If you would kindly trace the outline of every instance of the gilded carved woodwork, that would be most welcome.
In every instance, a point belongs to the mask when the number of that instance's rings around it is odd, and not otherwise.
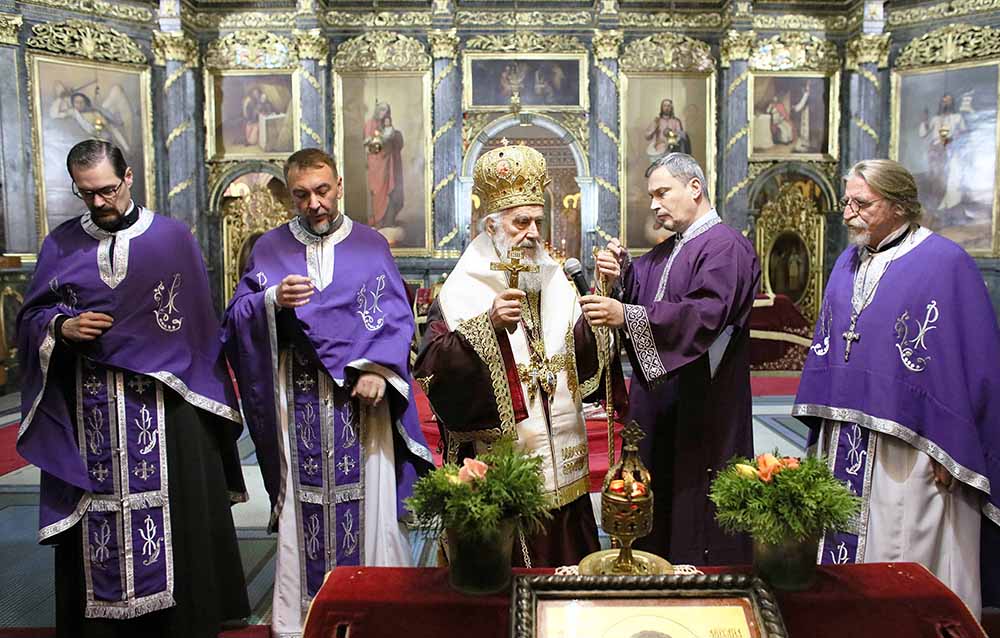
[[[28,39],[27,46],[55,53],[94,60],[139,64],[146,64],[148,60],[146,55],[134,40],[119,31],[93,22],[75,19],[57,23],[43,23],[32,26],[33,36]]]
[[[486,127],[490,122],[502,115],[502,113],[494,112],[466,112],[463,117],[462,128],[463,152],[468,149],[473,141]]]
[[[752,54],[756,41],[756,33],[753,31],[742,31],[730,30],[721,42],[720,47],[721,66],[727,69],[732,61],[743,60],[748,60]]]
[[[224,295],[226,299],[231,298],[241,275],[241,257],[247,254],[246,242],[288,221],[291,217],[290,213],[265,185],[253,185],[244,196],[232,198],[223,205],[222,214]]]
[[[590,26],[594,20],[592,13],[588,11],[560,11],[554,12],[532,11],[501,11],[497,12],[485,11],[458,11],[456,15],[456,24],[465,27],[475,26],[506,27],[557,27]]]
[[[428,40],[431,46],[432,57],[436,59],[452,59],[456,58],[459,42],[456,29],[441,30],[438,29],[428,32]]]
[[[948,0],[948,1],[933,5],[899,9],[891,8],[887,11],[887,22],[890,27],[898,27],[944,20],[953,20],[960,17],[994,11],[1000,9],[1000,0]]]
[[[381,27],[394,28],[417,27],[427,27],[431,25],[432,13],[423,11],[419,12],[413,11],[386,11],[357,13],[341,11],[327,11],[322,18],[325,25],[334,28],[364,28]]]
[[[882,34],[861,34],[849,40],[846,47],[846,69],[851,70],[858,70],[864,64],[875,64],[879,68],[887,68],[889,63],[890,33]]]
[[[0,14],[0,44],[6,44],[17,45],[20,29],[23,23],[23,18],[19,15]]]
[[[620,70],[625,71],[647,72],[664,71],[683,71],[712,72],[715,67],[715,59],[712,55],[710,44],[681,35],[669,33],[661,33],[627,43],[620,59]]]
[[[749,66],[754,71],[823,70],[838,70],[842,64],[835,44],[807,33],[789,32],[757,40],[749,60]]]
[[[752,24],[755,29],[766,31],[808,31],[845,32],[849,26],[849,18],[843,15],[835,16],[815,16],[785,13],[779,14],[758,14],[752,16]]]
[[[209,30],[275,29],[292,29],[295,24],[295,15],[291,12],[267,12],[247,11],[238,13],[222,12],[183,12],[181,16],[182,24],[189,27]]]
[[[705,11],[679,12],[621,12],[619,26],[640,29],[682,29],[702,30],[721,29],[726,23],[723,13]]]
[[[155,17],[154,12],[146,7],[133,6],[104,0],[30,0],[22,4],[54,8],[76,13],[90,15],[143,24],[152,23]]]
[[[431,69],[432,60],[423,43],[414,38],[393,32],[381,31],[373,31],[346,41],[338,47],[334,56],[334,66],[340,71],[423,70]]]
[[[210,43],[206,48],[205,59],[205,68],[216,69],[248,68],[253,69],[280,68],[288,68],[298,65],[298,57],[295,45],[289,39],[261,29],[235,31]]]
[[[791,259],[791,255],[780,256],[775,253],[775,246],[780,238],[788,238],[790,233],[799,239],[807,250],[806,256],[796,256],[801,262],[795,270],[801,276],[805,270],[805,279],[800,299],[792,299],[810,322],[815,322],[821,305],[824,270],[825,232],[826,218],[818,209],[812,198],[796,183],[788,183],[781,186],[776,197],[764,205],[756,221],[755,248],[761,259],[764,292],[770,294],[780,293],[784,290],[774,290],[773,272],[786,264],[771,264],[774,258]]]
[[[189,68],[198,65],[199,52],[197,42],[180,32],[172,32],[154,31],[152,35],[152,49],[155,65],[160,66],[166,66],[168,61],[176,61]]]
[[[512,34],[492,35],[479,35],[468,40],[465,47],[467,50],[497,52],[515,52],[520,54],[533,53],[557,53],[586,51],[587,47],[578,38],[564,35],[546,35],[530,32],[517,32]]]
[[[911,41],[900,53],[895,62],[895,68],[902,68],[942,64],[974,59],[994,57],[1000,55],[1000,30],[963,24],[958,24],[937,29]]]
[[[618,59],[623,37],[622,32],[617,30],[595,30],[592,42],[595,54],[596,60],[611,59]]]
[[[311,29],[309,30],[297,30],[293,32],[299,59],[302,60],[317,60],[321,66],[325,66],[329,52],[329,41],[320,29]]]

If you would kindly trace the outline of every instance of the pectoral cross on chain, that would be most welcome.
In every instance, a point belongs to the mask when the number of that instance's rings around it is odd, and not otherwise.
[[[851,318],[849,329],[842,334],[842,335],[846,342],[846,346],[844,358],[846,363],[849,359],[852,346],[852,342],[856,342],[860,340],[860,333],[856,332],[855,330],[858,318],[858,314],[854,314]]]
[[[539,271],[538,265],[522,263],[523,255],[522,249],[518,248],[511,248],[508,253],[508,262],[495,262],[491,263],[491,270],[496,271],[504,271],[508,273],[508,284],[509,288],[518,288],[519,276],[520,272],[530,272],[534,273]]]

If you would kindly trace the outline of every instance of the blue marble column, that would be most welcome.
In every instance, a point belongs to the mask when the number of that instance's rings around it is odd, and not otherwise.
[[[860,34],[847,42],[847,60],[845,77],[848,119],[846,123],[846,142],[842,164],[845,169],[862,160],[887,156],[890,132],[887,108],[890,88],[887,68],[890,40],[889,34]]]
[[[592,273],[594,268],[593,247],[603,248],[610,239],[621,234],[621,181],[620,158],[621,138],[619,104],[620,88],[619,55],[623,37],[621,31],[597,29],[593,37],[594,63],[591,70],[591,100],[590,168],[592,184],[580,183],[582,195],[590,187],[591,198],[582,197],[581,220],[581,259],[588,273]],[[587,199],[595,203],[588,205]]]
[[[329,53],[329,42],[318,27],[299,31],[294,32],[299,62],[300,120],[299,131],[301,148],[315,147],[330,152],[332,148],[332,131],[329,130],[326,103],[328,77],[327,68]]]
[[[458,220],[457,191],[457,179],[461,171],[462,149],[461,71],[458,64],[457,51],[459,39],[454,29],[436,29],[429,32],[428,36],[433,58],[433,132],[432,137],[434,156],[433,187],[433,250],[435,257],[450,258],[457,257],[469,240],[469,220]]]
[[[22,109],[31,102],[25,93],[26,77],[17,77],[24,71],[18,46],[22,22],[22,16],[8,13],[0,13],[0,64],[13,74],[13,82],[5,82],[0,85],[0,148],[2,184],[2,201],[4,236],[5,243],[0,248],[5,253],[36,254],[40,242],[33,198],[34,190],[31,181],[31,140],[27,128],[27,113]]]
[[[721,44],[722,74],[720,91],[722,106],[720,110],[719,161],[717,165],[719,173],[718,186],[714,198],[719,213],[728,224],[739,230],[749,229],[752,221],[749,217],[748,189],[750,185],[748,153],[749,148],[748,83],[750,73],[748,63],[756,38],[755,32],[731,30]]]

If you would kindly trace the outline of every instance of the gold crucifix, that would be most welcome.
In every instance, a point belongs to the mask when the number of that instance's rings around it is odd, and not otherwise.
[[[522,249],[514,247],[510,249],[508,253],[508,261],[492,262],[490,268],[494,271],[503,271],[508,273],[508,284],[509,288],[518,288],[519,276],[520,272],[530,272],[534,273],[539,271],[538,265],[522,263],[523,255]]]

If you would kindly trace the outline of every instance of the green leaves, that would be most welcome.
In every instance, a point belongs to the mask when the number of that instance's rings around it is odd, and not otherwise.
[[[531,533],[541,528],[544,520],[551,517],[548,511],[551,505],[544,492],[540,458],[520,453],[511,439],[501,439],[494,444],[492,450],[477,458],[489,466],[483,479],[459,480],[459,467],[454,464],[447,464],[416,481],[412,498],[406,499],[406,505],[414,515],[417,526],[437,534],[446,529],[453,529],[462,537],[470,539],[483,539],[496,529],[504,518],[513,518],[517,527],[526,533]]]
[[[722,528],[731,532],[746,532],[763,543],[777,544],[790,539],[800,540],[820,536],[828,529],[842,529],[859,510],[860,502],[832,473],[824,461],[816,458],[805,458],[798,467],[788,467],[774,473],[768,481],[739,472],[735,466],[741,464],[758,467],[754,460],[734,459],[726,470],[720,472],[711,485],[709,497],[717,507],[716,518]]]

